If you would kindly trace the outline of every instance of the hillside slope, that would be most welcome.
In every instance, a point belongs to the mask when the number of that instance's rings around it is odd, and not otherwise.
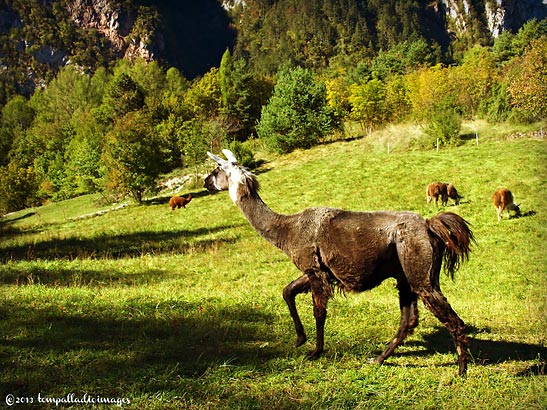
[[[367,363],[393,337],[399,318],[397,291],[391,279],[371,292],[336,296],[329,305],[325,355],[315,362],[302,359],[313,341],[313,310],[309,296],[300,296],[297,301],[311,343],[295,350],[293,326],[282,296],[282,288],[300,274],[284,254],[257,236],[226,193],[208,194],[199,189],[186,209],[171,211],[164,197],[86,218],[78,218],[100,209],[89,196],[18,212],[0,220],[0,364],[3,389],[16,397],[67,397],[67,392],[124,400],[124,409],[200,409],[403,408],[542,408],[547,399],[545,317],[547,206],[544,196],[547,186],[547,147],[545,139],[521,138],[482,140],[439,151],[377,152],[369,139],[332,143],[274,158],[268,156],[257,174],[265,202],[278,212],[297,212],[308,206],[324,205],[356,210],[409,209],[429,218],[439,210],[425,201],[425,185],[432,180],[452,181],[464,196],[462,204],[441,209],[456,212],[471,222],[478,244],[453,281],[441,277],[444,294],[468,326],[470,341],[470,365],[467,379],[456,378],[455,354],[449,335],[420,303],[420,325],[383,367]],[[498,186],[511,188],[524,216],[498,221],[489,197]]]

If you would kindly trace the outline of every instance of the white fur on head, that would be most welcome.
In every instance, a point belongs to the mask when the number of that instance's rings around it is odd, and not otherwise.
[[[215,155],[208,151],[207,154],[207,155],[221,167],[225,166],[224,165],[227,161]]]
[[[228,161],[234,164],[237,164],[238,162],[237,158],[235,156],[230,150],[226,149],[222,149],[222,151],[226,157]]]
[[[223,153],[224,153],[228,160],[225,160],[207,151],[208,156],[219,165],[222,170],[226,173],[228,177],[229,191],[230,196],[235,204],[237,201],[237,191],[238,185],[243,183],[244,179],[244,175],[243,171],[237,164],[237,160],[234,154],[230,151],[226,149],[222,149]]]

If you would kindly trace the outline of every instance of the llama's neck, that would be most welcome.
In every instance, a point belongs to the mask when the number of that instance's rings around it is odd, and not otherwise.
[[[287,216],[275,212],[268,207],[259,196],[257,192],[252,192],[247,194],[238,196],[235,202],[251,225],[262,237],[279,248],[283,251],[287,242],[286,233],[286,222]]]

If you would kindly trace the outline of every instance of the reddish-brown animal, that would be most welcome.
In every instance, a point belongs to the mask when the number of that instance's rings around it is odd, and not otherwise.
[[[426,189],[426,195],[427,203],[430,203],[433,199],[436,205],[438,205],[438,200],[441,196],[441,202],[443,206],[446,206],[448,202],[448,197],[454,200],[456,205],[460,204],[461,197],[457,191],[454,185],[450,183],[435,182],[428,185]]]
[[[190,193],[186,198],[181,196],[174,196],[170,199],[169,204],[169,205],[172,211],[173,210],[177,208],[185,208],[185,205],[189,203],[190,202],[192,198],[192,194]]]
[[[514,199],[512,193],[508,189],[504,188],[500,188],[495,191],[493,195],[492,200],[497,212],[499,222],[502,218],[502,213],[506,209],[509,219],[511,210],[515,212],[516,216],[521,216],[519,205],[514,203]]]

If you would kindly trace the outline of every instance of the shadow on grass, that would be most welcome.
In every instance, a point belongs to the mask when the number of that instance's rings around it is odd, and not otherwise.
[[[80,269],[76,268],[70,269],[60,269],[58,266],[50,270],[46,270],[41,266],[32,266],[28,268],[17,268],[11,267],[4,272],[0,272],[0,284],[27,285],[37,285],[37,284],[49,286],[104,286],[123,285],[136,286],[149,284],[165,280],[167,275],[163,270],[146,269],[137,273],[118,270],[100,270]],[[174,275],[181,273],[175,272]]]
[[[526,376],[536,375],[540,374],[543,375],[547,374],[545,362],[547,358],[547,348],[541,345],[526,343],[488,340],[472,336],[477,331],[470,326],[469,347],[470,355],[475,363],[479,365],[488,365],[497,364],[510,361],[527,361],[540,360],[539,364],[531,365],[526,368],[521,370],[517,375]],[[434,332],[423,335],[424,341],[418,341],[410,340],[405,343],[405,346],[418,346],[422,347],[419,351],[412,350],[401,352],[395,351],[394,356],[423,356],[435,353],[447,354],[452,353],[456,356],[456,351],[450,333],[443,327],[436,327]],[[479,333],[483,334],[484,330]]]
[[[36,214],[33,210],[26,213],[16,217],[6,216],[0,216],[0,235],[3,237],[9,237],[21,234],[21,230],[17,228],[12,227],[12,224],[18,221],[23,220],[32,216]]]
[[[177,253],[187,253],[193,251],[203,251],[236,241],[235,237],[214,239],[200,238],[204,236],[232,229],[235,225],[213,227],[192,230],[156,231],[145,231],[116,235],[107,235],[90,238],[70,238],[62,239],[56,238],[35,243],[3,248],[0,261],[52,259],[101,258],[117,259],[131,257],[137,257],[148,254]]]
[[[518,218],[531,217],[536,215],[537,213],[537,212],[533,210],[529,210],[529,211],[524,212],[519,216],[521,217],[515,217]]]
[[[23,220],[32,216],[37,212],[32,211],[28,211],[28,212],[15,217],[6,216],[0,217],[0,229],[5,228],[3,227],[8,226],[13,223],[17,221]]]
[[[464,134],[460,134],[459,139],[463,141],[465,141],[476,140],[477,136],[475,133],[468,133]]]
[[[73,392],[82,394],[92,389],[103,395],[144,395],[179,389],[187,384],[190,389],[209,368],[237,365],[250,366],[259,365],[281,354],[277,347],[270,345],[272,339],[271,324],[275,318],[253,305],[220,305],[217,300],[204,300],[199,303],[175,301],[146,303],[139,299],[122,305],[102,306],[87,304],[77,312],[62,306],[37,306],[30,304],[6,303],[0,304],[0,367],[2,371],[2,386],[8,392],[17,395],[35,395],[41,393]]]

